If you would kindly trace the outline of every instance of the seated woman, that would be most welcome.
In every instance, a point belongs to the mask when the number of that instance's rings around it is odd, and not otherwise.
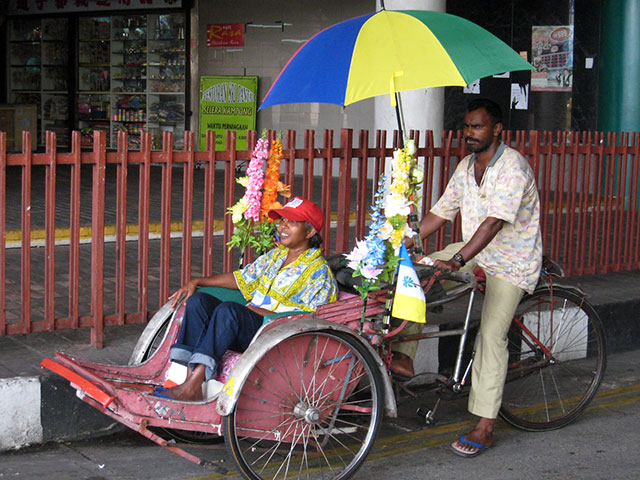
[[[263,317],[274,313],[300,310],[312,312],[320,305],[337,301],[337,286],[330,269],[321,254],[319,247],[322,242],[319,232],[323,224],[324,216],[319,206],[308,200],[296,197],[282,208],[267,212],[271,219],[281,219],[278,228],[280,244],[241,270],[205,278],[192,279],[172,295],[174,307],[184,294],[187,300],[184,318],[175,344],[171,346],[170,360],[188,366],[189,373],[184,383],[168,389],[162,394],[175,399],[189,401],[202,400],[202,383],[215,377],[223,354],[229,349],[241,352],[245,350],[263,323]],[[222,302],[212,295],[200,292],[194,293],[198,286],[212,286],[239,289],[248,302],[246,306],[233,302]]]

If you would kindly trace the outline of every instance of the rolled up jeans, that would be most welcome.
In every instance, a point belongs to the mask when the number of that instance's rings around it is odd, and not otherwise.
[[[175,344],[171,346],[170,360],[183,365],[187,365],[191,368],[198,364],[205,364],[205,381],[215,378],[223,355],[228,350],[242,352],[247,349],[253,338],[263,323],[263,317],[245,306],[231,301],[223,302],[208,293],[196,292],[187,301],[184,318]]]

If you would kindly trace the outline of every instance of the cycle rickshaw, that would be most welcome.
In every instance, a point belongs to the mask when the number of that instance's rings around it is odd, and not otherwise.
[[[183,316],[183,306],[172,312],[168,303],[152,318],[139,340],[128,366],[117,366],[93,363],[62,353],[43,361],[41,365],[68,379],[83,401],[169,450],[199,464],[208,463],[162,437],[164,431],[185,442],[223,437],[231,458],[245,479],[321,478],[346,479],[355,474],[371,450],[383,416],[396,417],[397,411],[392,383],[387,370],[390,362],[390,343],[397,340],[404,323],[394,328],[386,323],[387,290],[371,293],[365,305],[360,297],[350,292],[352,276],[337,256],[330,261],[342,290],[337,302],[320,307],[314,314],[289,314],[272,319],[263,326],[248,349],[242,354],[226,352],[218,380],[225,384],[221,392],[200,402],[184,402],[152,396],[154,388],[163,384],[167,379],[169,346],[173,343]],[[514,317],[509,335],[509,366],[500,415],[509,423],[524,430],[547,430],[561,427],[575,420],[591,401],[599,386],[606,364],[605,334],[598,315],[578,288],[563,284],[559,267],[546,260],[536,292],[523,298]],[[471,307],[476,293],[483,293],[484,281],[481,269],[471,273],[451,273],[416,264],[416,268],[427,296],[428,311],[436,310],[456,298],[469,297],[467,313],[459,328],[423,334],[414,339],[460,335],[454,374],[442,381],[439,389],[462,393],[468,384],[469,366],[463,366],[463,352],[472,323]],[[442,279],[454,280],[457,286],[447,291],[439,287]]]

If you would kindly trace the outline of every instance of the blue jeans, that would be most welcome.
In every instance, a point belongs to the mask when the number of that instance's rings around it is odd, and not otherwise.
[[[263,323],[263,317],[243,305],[231,301],[223,302],[211,295],[204,293],[196,292],[187,300],[184,317],[176,343],[171,346],[170,360],[193,368],[195,364],[205,364],[205,381],[215,377],[217,369],[223,354],[229,349],[240,352],[245,350]]]

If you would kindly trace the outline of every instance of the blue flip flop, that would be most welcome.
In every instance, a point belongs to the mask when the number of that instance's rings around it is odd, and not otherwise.
[[[151,395],[152,396],[165,399],[175,400],[174,398],[169,396],[162,393],[160,393],[168,390],[168,388],[161,386],[155,388]]]
[[[479,449],[474,452],[469,452],[460,448],[461,447],[456,446],[456,442],[452,443],[451,447],[454,453],[462,457],[468,457],[466,458],[474,457],[484,452],[484,451],[490,447],[465,439],[465,435],[461,435],[457,443],[471,445]]]

